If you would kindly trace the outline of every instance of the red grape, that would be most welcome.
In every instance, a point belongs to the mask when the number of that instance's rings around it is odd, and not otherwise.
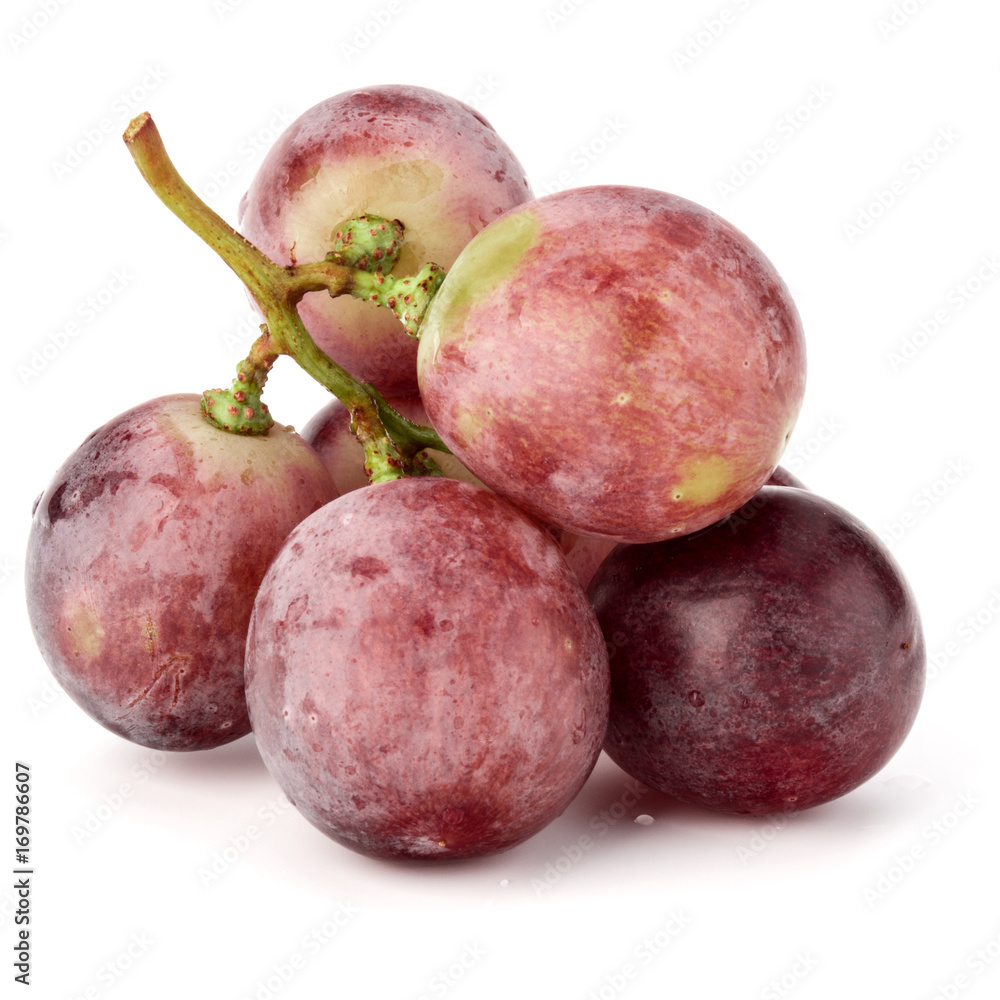
[[[687,802],[738,813],[761,814],[816,805],[845,794],[875,774],[898,749],[915,719],[924,685],[925,647],[915,599],[895,562],[877,536],[844,509],[805,490],[766,486],[744,507],[716,525],[685,538],[644,545],[620,546],[605,560],[588,591],[611,647],[612,702],[605,750],[624,770],[647,785]]]
[[[418,360],[420,395],[435,428],[454,453],[485,484],[545,522],[573,532],[635,543],[659,540],[707,526],[746,502],[765,482],[779,460],[798,414],[805,383],[804,342],[797,311],[782,281],[760,250],[728,222],[683,198],[647,189],[609,186],[569,189],[511,210],[476,236],[454,264],[424,318]]]
[[[40,651],[60,684],[85,711],[111,731],[138,744],[164,750],[195,750],[218,746],[250,732],[242,675],[246,633],[256,588],[290,528],[336,495],[329,473],[298,435],[276,423],[265,437],[243,437],[211,427],[202,416],[198,395],[175,395],[152,400],[119,415],[91,435],[63,465],[36,504],[28,546],[26,591],[31,622]]]
[[[367,486],[369,482],[364,470],[363,451],[350,427],[351,419],[348,410],[339,400],[333,399],[315,414],[302,429],[302,437],[316,452],[329,470],[340,495]],[[450,478],[481,484],[453,455],[429,448],[423,453],[437,464],[442,474]],[[416,423],[425,425],[429,422],[419,397],[388,398],[387,403],[408,419]]]
[[[518,160],[484,117],[458,100],[421,87],[385,85],[337,94],[307,110],[285,130],[263,160],[240,206],[239,225],[243,235],[279,264],[320,260],[333,248],[337,227],[348,219],[367,214],[402,220],[406,228],[402,252],[392,273],[407,276],[431,261],[447,269],[470,238],[501,213],[531,197],[529,183]],[[386,396],[416,394],[416,345],[389,311],[346,296],[332,298],[324,292],[312,292],[301,301],[298,311],[319,347],[359,379],[372,383]]]
[[[338,400],[332,400],[317,413],[302,430],[303,438],[312,446],[329,470],[341,495],[368,485],[357,440],[350,429],[350,414]],[[549,528],[550,532],[559,545],[582,585],[586,589],[599,563],[616,543],[603,539],[580,536],[561,529]],[[432,458],[446,477],[482,485],[453,455],[429,449],[425,454]],[[430,423],[419,396],[386,400],[390,405],[408,419],[420,424]]]
[[[596,762],[606,729],[608,694],[607,649],[586,595],[548,534],[510,504],[481,487],[442,477],[396,480],[348,493],[311,516],[291,533],[261,585],[250,626],[247,650],[247,696],[256,739],[263,759],[292,802],[318,828],[338,842],[374,857],[453,858],[499,852],[528,838],[561,813],[579,790]]]
[[[806,485],[797,477],[782,466],[778,466],[772,474],[765,485],[774,486],[781,486],[789,488],[807,489]]]

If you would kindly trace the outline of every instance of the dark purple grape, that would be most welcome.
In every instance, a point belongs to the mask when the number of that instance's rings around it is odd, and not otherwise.
[[[793,474],[783,467],[779,465],[774,470],[765,485],[770,486],[781,486],[790,488],[807,489],[806,485]]]
[[[611,648],[612,700],[606,751],[623,769],[649,786],[687,802],[738,813],[760,814],[817,805],[847,793],[879,771],[898,749],[913,724],[924,686],[925,648],[916,602],[896,563],[876,535],[843,508],[804,490],[767,486],[737,512],[697,534],[667,542],[617,547],[598,571],[588,591]]]

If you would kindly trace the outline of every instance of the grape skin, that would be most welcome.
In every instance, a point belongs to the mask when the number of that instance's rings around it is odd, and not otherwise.
[[[246,631],[257,586],[288,530],[336,495],[332,480],[313,452],[295,432],[276,424],[266,437],[242,437],[213,428],[202,418],[199,395],[183,394],[151,400],[119,415],[92,434],[62,466],[35,506],[29,539],[26,581],[29,616],[40,651],[59,683],[86,712],[111,731],[138,744],[163,750],[195,750],[220,746],[249,732],[242,673]]]
[[[259,751],[286,794],[312,823],[338,842],[375,857],[465,857],[502,851],[531,836],[563,811],[593,769],[605,734],[608,698],[607,652],[587,597],[550,536],[507,502],[472,484],[437,477],[394,481],[348,493],[309,518],[291,534],[263,582],[254,609],[247,646],[247,696]]]
[[[894,560],[874,533],[841,507],[800,488],[765,487],[738,512],[702,532],[675,541],[618,547],[597,572],[588,592],[611,647],[612,704],[605,750],[631,776],[682,801],[736,813],[760,814],[810,807],[842,796],[875,774],[897,750],[915,721],[925,678],[925,647],[916,601]]]

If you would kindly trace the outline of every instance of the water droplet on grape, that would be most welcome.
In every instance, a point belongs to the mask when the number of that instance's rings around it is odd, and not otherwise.
[[[705,704],[705,700],[701,693],[696,690],[691,690],[688,695],[688,700],[691,705],[697,708],[702,706]]]
[[[504,887],[509,885],[510,884],[510,880],[505,878],[505,879],[500,880],[498,884]]]
[[[634,822],[639,825],[647,826],[652,824],[654,821],[653,817],[647,814],[641,814],[635,818]]]

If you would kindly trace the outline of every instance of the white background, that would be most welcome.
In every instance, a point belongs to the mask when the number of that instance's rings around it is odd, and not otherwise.
[[[2,14],[0,268],[3,279],[3,392],[6,427],[2,487],[3,743],[10,819],[16,758],[32,765],[32,986],[43,998],[164,997],[581,998],[988,998],[1000,990],[997,684],[1000,607],[997,533],[998,133],[998,7],[989,0],[743,0],[632,4],[607,0],[509,0],[495,6],[436,0],[360,2],[13,0]],[[159,755],[104,732],[55,688],[29,634],[21,582],[31,502],[86,434],[125,408],[164,392],[198,391],[227,381],[251,334],[245,295],[228,270],[146,189],[119,138],[131,114],[150,109],[181,172],[229,220],[276,127],[333,93],[381,81],[427,85],[476,104],[518,154],[538,192],[591,182],[651,185],[705,204],[741,227],[778,266],[802,312],[810,353],[806,404],[783,464],[886,536],[920,599],[931,662],[923,709],[905,745],[879,775],[843,799],[790,818],[730,819],[631,794],[624,775],[605,759],[566,814],[528,843],[493,859],[446,867],[374,863],[330,842],[282,802],[249,737],[210,753]],[[301,427],[326,397],[289,363],[274,370],[267,395],[278,420]],[[13,876],[0,887],[5,978],[12,978]],[[63,341],[38,373],[24,374],[38,350]],[[12,822],[0,857],[13,868]]]

